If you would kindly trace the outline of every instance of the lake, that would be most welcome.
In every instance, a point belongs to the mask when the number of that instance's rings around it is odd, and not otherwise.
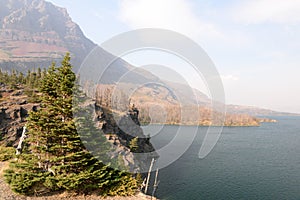
[[[200,127],[192,143],[182,156],[173,163],[159,171],[159,178],[160,182],[156,194],[157,197],[163,200],[172,200],[225,199],[300,199],[300,117],[271,117],[278,120],[278,123],[265,123],[258,127],[224,127],[222,134],[216,145],[209,155],[202,159],[197,158],[207,128]],[[151,140],[155,147],[159,149],[169,144],[176,134],[180,134],[179,138],[184,143],[192,137],[194,128],[188,126],[180,127],[182,131],[178,132],[178,126],[160,126],[152,125],[147,127],[143,127],[145,134],[151,134],[155,133]],[[167,152],[171,157],[173,152]]]

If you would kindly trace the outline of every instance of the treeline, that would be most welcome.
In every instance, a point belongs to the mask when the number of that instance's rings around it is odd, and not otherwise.
[[[29,70],[25,74],[21,72],[17,71],[13,69],[10,71],[2,71],[2,69],[0,69],[0,83],[5,85],[12,89],[18,89],[19,87],[23,87],[25,86],[31,88],[38,88],[41,82],[41,78],[42,80],[46,75],[47,72],[46,69],[37,68],[36,70],[34,69],[33,71]]]
[[[47,73],[46,69],[37,68],[37,69],[32,70],[28,70],[25,74],[21,72],[17,71],[13,69],[10,71],[2,71],[0,68],[0,83],[1,87],[5,87],[8,89],[14,89],[12,90],[20,89],[24,89],[24,94],[28,96],[28,101],[31,102],[38,102],[38,88],[40,87],[41,81],[45,78]],[[0,92],[0,97],[2,96]]]
[[[189,105],[185,105],[169,103],[164,103],[150,102],[140,101],[138,96],[136,96],[132,99],[123,92],[118,89],[112,85],[97,85],[94,98],[96,99],[97,104],[103,107],[107,107],[111,110],[118,112],[124,112],[128,110],[130,103],[135,105],[139,110],[139,119],[142,124],[147,124],[151,123],[156,124],[184,125],[218,126],[259,126],[260,123],[258,118],[245,114],[236,114],[226,113],[225,118],[223,114],[208,107],[203,106]]]
[[[141,123],[146,124],[150,123],[159,124],[165,124],[188,125],[215,126],[259,126],[259,119],[246,114],[232,114],[228,113],[225,115],[208,107],[191,105],[181,105],[167,104],[160,106],[153,104],[136,104],[140,109],[140,119]]]

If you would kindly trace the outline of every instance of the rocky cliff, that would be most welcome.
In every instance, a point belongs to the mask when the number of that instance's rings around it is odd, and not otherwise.
[[[149,170],[150,163],[153,158],[156,159],[159,157],[150,141],[150,138],[144,134],[142,128],[140,127],[139,114],[139,110],[134,105],[128,109],[127,113],[121,116],[120,114],[112,113],[111,109],[95,104],[96,115],[96,119],[99,121],[98,125],[103,131],[106,135],[108,140],[112,143],[114,151],[110,153],[112,157],[117,158],[120,154],[122,158],[126,167],[128,167],[131,172],[145,172]],[[134,150],[131,146],[132,139],[136,139],[136,144],[137,146]]]
[[[0,92],[2,94],[2,98],[0,100],[0,146],[12,146],[16,147],[19,139],[22,135],[23,127],[25,126],[27,117],[29,112],[38,108],[39,104],[33,103],[29,103],[27,97],[24,93],[24,91],[22,88],[15,90],[9,89],[2,85]]]
[[[67,51],[71,52],[74,64],[79,65],[85,57],[95,46],[95,44],[85,37],[83,33],[77,24],[73,22],[66,9],[58,7],[49,2],[42,0],[0,0],[1,7],[0,8],[0,64],[2,69],[10,69],[12,66],[21,70],[25,68],[38,67],[48,67],[53,60],[60,60]]]

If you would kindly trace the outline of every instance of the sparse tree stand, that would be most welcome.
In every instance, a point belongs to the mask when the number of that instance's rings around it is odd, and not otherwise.
[[[137,182],[130,174],[115,170],[105,165],[97,159],[84,147],[83,142],[77,132],[75,124],[81,126],[85,126],[84,121],[90,121],[87,119],[83,120],[73,119],[73,110],[80,109],[76,104],[80,103],[73,99],[75,93],[79,91],[76,82],[76,77],[72,70],[69,53],[67,54],[62,62],[61,66],[57,67],[53,64],[48,71],[40,86],[41,98],[41,107],[38,111],[30,113],[27,123],[28,136],[24,141],[24,148],[16,161],[12,161],[9,168],[5,173],[6,180],[15,192],[27,195],[39,195],[54,191],[71,191],[79,193],[87,193],[91,191],[97,191],[103,195],[131,195],[136,192]],[[94,126],[83,127],[87,135],[92,136],[100,133]],[[104,136],[100,136],[102,151],[107,151]],[[98,159],[105,155],[100,153]]]

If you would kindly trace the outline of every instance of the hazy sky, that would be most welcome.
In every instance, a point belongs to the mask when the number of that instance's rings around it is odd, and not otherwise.
[[[120,33],[138,28],[145,28],[152,27],[169,29],[183,34],[195,40],[207,53],[215,64],[222,78],[225,89],[226,103],[257,106],[282,111],[296,112],[300,113],[300,6],[300,0],[230,0],[224,1],[212,0],[105,0],[49,0],[55,4],[66,8],[75,22],[79,24],[86,36],[98,44]],[[136,65],[145,64],[133,56],[128,61]],[[149,59],[154,58],[156,54],[150,54]]]

